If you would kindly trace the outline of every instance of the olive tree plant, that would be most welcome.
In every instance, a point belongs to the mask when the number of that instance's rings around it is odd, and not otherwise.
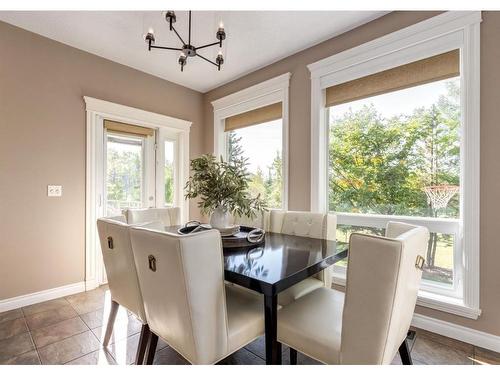
[[[256,217],[256,213],[267,210],[266,204],[259,195],[252,197],[249,192],[250,175],[246,169],[247,160],[242,157],[233,158],[229,161],[225,161],[222,157],[218,160],[214,155],[206,154],[198,158],[191,160],[190,165],[192,173],[186,185],[186,198],[199,198],[198,206],[203,214],[211,214],[217,209],[221,209],[224,211],[236,216],[254,218]]]

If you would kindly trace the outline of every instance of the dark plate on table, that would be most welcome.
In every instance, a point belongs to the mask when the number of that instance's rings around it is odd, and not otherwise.
[[[233,235],[229,236],[222,236],[223,247],[226,249],[229,248],[252,248],[260,246],[265,243],[265,234],[264,232],[261,238],[255,237],[256,242],[250,242],[248,239],[248,234],[252,231],[260,228],[245,226],[241,225],[239,232]],[[192,225],[181,228],[177,231],[181,234],[188,234],[194,231],[198,226],[196,225]],[[202,231],[211,229],[210,226],[204,225],[199,229],[195,231]]]

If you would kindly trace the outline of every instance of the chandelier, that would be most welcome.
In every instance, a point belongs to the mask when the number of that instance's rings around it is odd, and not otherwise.
[[[191,11],[189,11],[189,27],[187,44],[177,31],[173,25],[176,21],[176,15],[174,11],[167,11],[165,14],[165,19],[169,26],[170,31],[173,31],[182,43],[182,47],[178,48],[155,45],[154,29],[150,28],[144,38],[148,46],[148,50],[155,49],[172,50],[181,52],[178,61],[181,67],[181,71],[183,71],[184,67],[187,63],[188,58],[197,56],[211,64],[215,65],[220,72],[221,66],[224,62],[222,50],[220,50],[214,62],[200,54],[198,50],[217,45],[222,49],[222,41],[226,38],[226,34],[222,22],[219,25],[216,35],[217,42],[212,43],[196,47],[191,44]]]

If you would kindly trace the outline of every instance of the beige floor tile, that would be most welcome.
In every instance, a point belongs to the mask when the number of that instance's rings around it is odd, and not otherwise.
[[[33,350],[28,352],[12,358],[8,360],[3,364],[7,365],[39,365],[40,361],[36,350]]]
[[[24,316],[16,319],[6,321],[0,324],[0,340],[6,339],[13,336],[29,331],[28,330]]]
[[[42,312],[59,308],[69,305],[69,302],[65,300],[67,299],[61,298],[57,299],[56,299],[36,304],[25,307],[22,308],[24,315],[27,316]]]
[[[262,336],[245,346],[245,348],[258,356],[263,359],[265,359],[265,338],[266,337]],[[287,349],[286,345],[282,345],[282,348],[283,354]]]
[[[12,358],[35,349],[31,337],[29,333],[24,333],[0,341],[0,364]]]
[[[114,344],[110,345],[107,349],[113,356],[116,362],[121,365],[126,364],[131,364],[135,362],[136,355],[140,336],[140,334],[136,334],[126,339],[118,340]],[[159,339],[156,351],[157,352],[167,347],[167,344],[163,340]]]
[[[90,292],[86,292],[89,294],[80,294],[72,296],[66,297],[69,302],[74,309],[81,315],[101,309],[109,309],[111,304],[111,300],[109,292],[105,292],[97,289]]]
[[[99,341],[95,337],[92,332],[89,331],[67,338],[63,340],[46,346],[38,350],[42,364],[63,364],[78,358],[99,349],[100,345]]]
[[[116,320],[114,325],[112,334],[109,343],[111,344],[119,340],[121,340],[136,334],[140,332],[143,324],[136,319],[130,316],[130,319],[126,319]],[[103,326],[92,329],[92,331],[98,338],[100,342],[103,342],[104,336],[106,330],[106,326]]]
[[[34,342],[37,348],[40,348],[72,336],[89,330],[86,324],[78,316],[40,329],[35,330],[31,332]]]
[[[397,353],[394,359],[391,364],[392,365],[402,365],[401,359],[398,353]],[[421,362],[417,360],[416,360],[412,357],[413,366],[414,365],[423,365],[425,364]]]
[[[472,365],[473,354],[461,350],[435,341],[423,336],[418,336],[416,340],[412,351],[411,352],[412,359],[417,362],[430,365]]]
[[[500,353],[495,352],[490,350],[477,347],[475,347],[474,350],[474,364],[483,365],[500,365]]]
[[[263,359],[249,351],[243,348],[242,348],[224,359],[217,363],[219,365],[265,365],[265,361]],[[156,356],[160,361],[163,352],[174,351],[170,348],[167,348],[157,353],[156,352]]]
[[[79,314],[75,311],[71,306],[67,305],[59,308],[48,310],[30,315],[26,317],[26,321],[30,330],[32,331],[55,324],[62,321],[75,317]]]
[[[139,339],[139,334],[134,335],[128,338],[116,341],[114,344],[110,345],[107,350],[111,353],[117,364],[121,365],[132,364],[135,362]]]
[[[93,299],[97,299],[104,298],[105,294],[105,290],[104,290],[100,288],[98,288],[88,291],[64,297],[69,303],[74,304],[75,304],[87,301]]]
[[[473,345],[460,341],[450,338],[433,333],[425,330],[416,329],[417,334],[417,338],[422,337],[429,339],[438,343],[443,344],[467,353],[471,356],[473,355]]]
[[[0,313],[0,323],[1,323],[19,318],[23,317],[23,314],[21,309],[15,309],[13,310],[12,310]]]
[[[169,347],[163,349],[156,352],[153,363],[155,365],[188,365],[191,364],[173,349]],[[252,355],[257,358],[257,357],[250,353]]]
[[[81,315],[82,320],[88,325],[90,329],[96,328],[107,325],[109,314],[109,308],[101,308],[101,309],[87,313]],[[120,307],[117,314],[116,319],[117,321],[125,319],[131,319],[131,318],[126,309],[122,307]]]
[[[117,365],[110,353],[103,349],[100,349],[69,362],[65,365]]]

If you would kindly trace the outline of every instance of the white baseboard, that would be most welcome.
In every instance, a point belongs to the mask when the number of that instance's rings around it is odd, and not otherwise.
[[[488,333],[440,320],[419,314],[415,313],[412,320],[412,326],[419,328],[464,342],[477,346],[498,352],[500,352],[500,336],[493,335]]]
[[[99,287],[100,285],[97,279],[90,279],[85,281],[85,290],[87,291],[95,289]]]
[[[2,300],[0,300],[0,312],[8,311],[14,309],[58,298],[73,294],[79,293],[85,291],[85,282],[77,282],[79,283],[70,284],[55,288],[24,295]]]

